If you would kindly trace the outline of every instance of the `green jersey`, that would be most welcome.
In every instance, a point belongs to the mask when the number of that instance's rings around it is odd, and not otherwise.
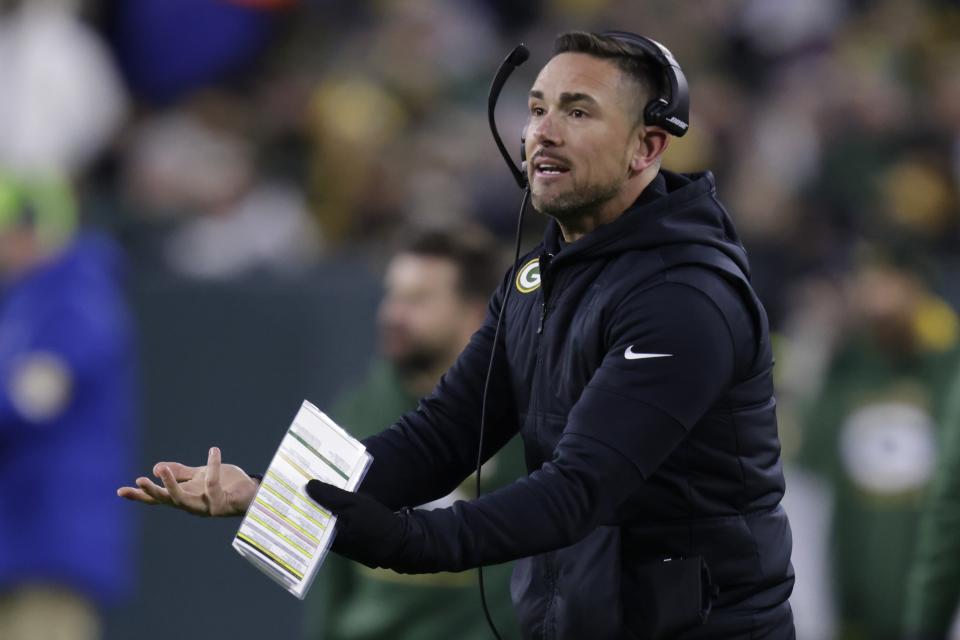
[[[834,490],[831,557],[841,637],[847,640],[898,638],[906,590],[905,580],[916,535],[918,517],[935,467],[943,398],[957,356],[950,349],[894,355],[881,350],[867,339],[852,341],[834,358],[819,396],[807,416],[798,464],[822,475]]]
[[[944,416],[939,460],[928,500],[923,512],[914,560],[907,583],[907,595],[905,615],[905,627],[908,634],[917,637],[946,637],[960,602],[960,496],[960,374],[954,380],[947,394],[947,405]]]

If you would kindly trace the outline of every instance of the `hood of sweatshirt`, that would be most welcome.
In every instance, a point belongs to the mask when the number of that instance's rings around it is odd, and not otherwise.
[[[717,198],[713,173],[681,174],[661,170],[651,183],[622,215],[612,222],[601,226],[574,242],[564,245],[558,223],[554,220],[548,225],[544,239],[544,246],[547,252],[554,255],[554,265],[622,253],[628,251],[686,245],[697,245],[720,252],[733,261],[748,278],[750,274],[746,252],[739,239],[728,213]]]

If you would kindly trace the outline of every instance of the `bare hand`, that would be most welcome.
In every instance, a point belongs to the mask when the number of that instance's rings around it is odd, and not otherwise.
[[[196,515],[223,517],[243,515],[253,500],[259,484],[240,468],[234,465],[221,465],[221,454],[219,448],[213,446],[209,451],[207,466],[191,467],[175,462],[157,462],[152,471],[162,481],[162,487],[145,477],[136,478],[136,487],[121,487],[117,492],[118,496],[134,501],[151,505],[164,504],[175,507]]]

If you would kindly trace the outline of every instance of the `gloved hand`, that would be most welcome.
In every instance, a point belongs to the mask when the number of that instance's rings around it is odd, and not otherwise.
[[[379,567],[399,569],[409,567],[410,553],[408,536],[409,522],[409,510],[394,512],[369,496],[344,490],[312,478],[306,485],[306,492],[311,498],[337,516],[336,536],[332,549],[337,553],[372,568]]]

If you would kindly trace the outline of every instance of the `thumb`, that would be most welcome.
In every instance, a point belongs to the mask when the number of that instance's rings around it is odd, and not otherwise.
[[[333,512],[337,512],[355,503],[357,498],[353,493],[315,479],[311,479],[306,486],[306,492],[312,499]]]

